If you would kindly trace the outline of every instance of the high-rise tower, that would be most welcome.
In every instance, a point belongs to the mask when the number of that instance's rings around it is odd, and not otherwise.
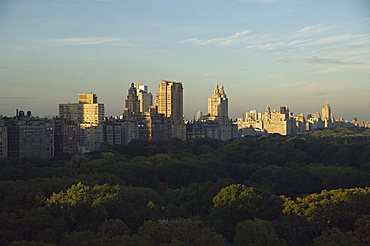
[[[333,116],[332,114],[331,107],[328,101],[326,101],[322,108],[322,113],[321,117],[324,124],[325,128],[330,128],[334,122]]]
[[[212,96],[208,99],[208,112],[210,116],[211,117],[217,120],[227,120],[228,118],[228,99],[225,93],[223,85],[219,88],[217,83],[216,86]]]
[[[172,137],[178,138],[183,140],[186,136],[185,127],[183,117],[183,88],[182,83],[178,82],[162,80],[159,87],[156,97],[156,105],[158,108],[158,113],[163,114],[167,117],[171,119],[172,129]]]
[[[139,105],[140,111],[140,112],[145,113],[143,112],[148,112],[150,108],[153,104],[153,95],[148,90],[148,86],[146,85],[139,84],[135,83],[135,87],[137,91],[137,94],[140,106]]]
[[[140,112],[140,102],[137,94],[137,90],[133,82],[131,85],[128,91],[127,100],[126,98],[125,104],[125,108],[127,108],[130,114],[135,114]]]

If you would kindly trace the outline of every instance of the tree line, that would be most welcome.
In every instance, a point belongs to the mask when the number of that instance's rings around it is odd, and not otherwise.
[[[0,245],[307,245],[370,245],[370,130],[335,129],[318,131],[295,137],[272,135],[268,137],[248,137],[225,142],[209,139],[196,139],[184,142],[175,139],[168,142],[150,142],[136,141],[124,146],[103,146],[99,151],[83,155],[62,154],[50,160],[30,158],[0,160]]]

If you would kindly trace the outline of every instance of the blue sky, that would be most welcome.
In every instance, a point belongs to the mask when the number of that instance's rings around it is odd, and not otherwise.
[[[297,114],[320,111],[323,103],[329,99],[336,117],[344,116],[349,119],[355,115],[364,120],[370,120],[370,1],[364,0],[191,0],[42,0],[1,0],[0,5],[0,114],[12,115],[16,108],[31,110],[37,115],[57,115],[58,103],[76,101],[77,93],[94,92],[98,94],[100,102],[106,103],[106,115],[117,115],[121,113],[129,84],[134,81],[147,84],[154,95],[161,79],[182,81],[184,86],[185,116],[190,120],[198,110],[207,112],[207,98],[213,91],[216,82],[224,84],[229,100],[230,115],[234,118],[251,109],[262,110],[268,103],[273,109],[286,104]]]

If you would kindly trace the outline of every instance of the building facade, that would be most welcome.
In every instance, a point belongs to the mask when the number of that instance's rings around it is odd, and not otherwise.
[[[224,141],[239,137],[238,136],[238,130],[237,125],[230,120],[228,116],[228,99],[224,90],[224,87],[219,88],[217,84],[212,95],[208,100],[208,115],[203,115],[199,114],[196,120],[187,124],[187,138],[190,139],[199,137],[203,137],[221,140]]]
[[[104,125],[104,130],[105,132],[104,137],[104,141],[109,145],[126,145],[135,139],[138,139],[139,135],[139,131],[137,119],[130,116],[132,115],[127,113],[129,111],[125,111],[123,119],[107,119]]]
[[[158,109],[158,113],[163,115],[171,121],[171,132],[172,138],[178,138],[182,140],[186,140],[186,129],[183,117],[183,88],[182,83],[171,81],[162,80],[160,84],[156,97],[156,105]]]
[[[140,106],[140,112],[148,112],[150,108],[153,104],[153,95],[148,90],[148,86],[146,85],[139,84],[135,83],[135,87],[136,89],[139,102]]]
[[[214,91],[212,96],[208,99],[208,113],[211,118],[215,120],[227,120],[228,118],[228,99],[225,93],[223,85],[222,84],[220,90],[217,83]]]
[[[96,94],[91,93],[87,94],[78,94],[78,103],[74,103],[62,104],[59,105],[59,117],[63,118],[77,122],[78,126],[78,147],[80,152],[90,152],[98,149],[103,141],[103,128],[104,114],[105,109],[103,104],[98,103],[98,98]]]
[[[132,114],[136,114],[140,112],[140,102],[138,97],[137,90],[133,82],[131,85],[128,91],[127,98],[125,101],[125,109],[129,109],[127,110]]]
[[[332,128],[334,125],[334,117],[332,113],[331,107],[328,101],[326,101],[322,108],[322,112],[321,117],[325,128]]]
[[[139,138],[148,141],[167,141],[171,139],[172,135],[172,128],[171,119],[166,117],[158,112],[158,108],[155,106],[151,106],[148,112],[144,112],[138,119],[139,133]]]
[[[56,156],[63,153],[68,153],[72,154],[78,152],[78,125],[76,121],[70,120],[63,118],[55,118],[53,119],[54,125],[54,140],[55,146],[54,144],[55,154]]]
[[[30,111],[25,115],[23,111],[19,111],[15,117],[8,118],[4,118],[5,126],[7,127],[8,135],[8,156],[21,158],[22,157],[33,157],[50,158],[54,156],[54,125],[52,121],[47,119],[39,118],[32,116]]]
[[[4,158],[8,157],[8,133],[7,128],[3,119],[1,115],[0,117],[0,158]]]

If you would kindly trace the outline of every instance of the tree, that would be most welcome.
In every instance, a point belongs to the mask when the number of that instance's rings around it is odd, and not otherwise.
[[[261,218],[264,219],[274,219],[279,217],[281,213],[281,199],[267,192],[240,184],[232,184],[222,189],[213,199],[213,207],[211,217],[218,232],[222,232],[225,237],[230,240],[234,237],[235,228],[238,223],[247,219]]]
[[[122,220],[118,219],[106,219],[101,226],[100,231],[107,235],[108,236],[112,237],[121,235],[128,234],[129,233],[129,229],[128,227]]]
[[[309,223],[305,217],[290,215],[286,216],[282,216],[279,220],[273,222],[274,227],[279,237],[285,240],[287,244],[293,246],[300,245],[302,246],[307,245],[312,245],[312,239],[316,237],[315,229],[311,223]]]
[[[65,246],[98,246],[107,245],[111,246],[132,245],[140,245],[145,246],[147,245],[142,239],[135,235],[131,236],[127,235],[113,236],[113,237],[100,232],[98,233],[94,233],[90,231],[77,231],[73,232],[64,234],[58,245]]]
[[[150,245],[156,246],[157,245],[192,245],[203,246],[212,245],[216,246],[220,245],[225,245],[224,239],[219,235],[215,233],[212,229],[205,225],[200,221],[188,219],[184,220],[160,221],[157,222],[149,221],[144,222],[144,224],[139,230],[139,236],[142,238]]]
[[[53,193],[53,195],[47,200],[47,204],[52,206],[53,205],[63,207],[76,207],[83,204],[86,204],[92,207],[96,207],[110,201],[117,199],[119,194],[120,189],[118,185],[114,186],[109,186],[108,184],[100,185],[96,185],[92,187],[85,185],[80,182],[76,185],[72,185],[66,192]]]
[[[365,245],[370,245],[370,215],[364,215],[359,218],[356,221],[354,225],[355,229],[354,230],[354,235]]]
[[[253,220],[246,220],[239,224],[236,229],[236,234],[234,240],[234,244],[240,246],[273,246],[284,245],[279,239],[273,227],[271,222],[266,221],[258,219]]]
[[[348,233],[341,232],[339,228],[333,228],[332,230],[326,231],[320,236],[314,239],[314,246],[360,246],[362,245],[359,240],[355,237],[353,236],[352,232],[346,232]]]
[[[353,224],[357,218],[363,214],[370,214],[370,187],[366,188],[339,189],[327,191],[325,190],[318,194],[312,194],[291,200],[290,198],[283,197],[284,201],[283,206],[284,204],[283,212],[286,214],[304,216],[315,225],[317,232],[320,232],[334,227],[338,227],[344,231],[351,230]]]

